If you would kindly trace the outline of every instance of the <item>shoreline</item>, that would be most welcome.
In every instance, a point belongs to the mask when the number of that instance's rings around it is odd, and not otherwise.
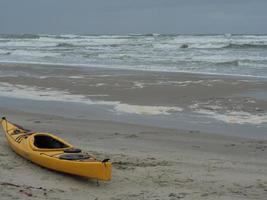
[[[12,98],[6,98],[0,97],[0,102],[3,104],[0,108],[1,114],[6,113],[5,115],[7,116],[14,111],[24,112],[36,115],[50,115],[63,118],[77,120],[87,120],[109,122],[120,123],[139,126],[146,126],[158,128],[177,130],[182,130],[201,134],[203,133],[220,136],[238,137],[246,139],[258,139],[266,140],[267,138],[265,125],[235,124],[227,124],[208,117],[196,114],[190,114],[182,112],[175,114],[169,115],[144,116],[137,114],[125,114],[121,113],[119,114],[110,111],[110,107],[106,107],[94,105],[89,106],[82,103],[60,102],[32,100],[27,100]],[[53,113],[56,109],[57,113]]]
[[[267,124],[267,91],[267,81],[260,79],[243,78],[239,79],[231,77],[224,78],[219,76],[197,75],[178,73],[156,73],[124,70],[90,69],[82,69],[65,67],[24,65],[12,65],[4,66],[0,65],[2,74],[0,78],[0,92],[2,107],[6,106],[12,108],[28,110],[47,114],[59,109],[52,104],[58,105],[65,112],[57,111],[62,115],[69,115],[74,113],[79,118],[91,119],[92,113],[99,120],[114,120],[155,126],[198,130],[229,135],[243,135],[247,137],[252,133],[250,137],[255,137],[254,134],[265,139]],[[18,106],[23,102],[24,107]],[[70,105],[76,109],[69,109]],[[32,102],[34,109],[30,107]]]
[[[111,67],[101,65],[97,67],[92,66],[97,64],[90,65],[74,63],[76,64],[60,63],[54,63],[28,62],[4,61],[0,61],[0,65],[1,67],[8,66],[16,67],[17,66],[30,66],[37,67],[35,66],[46,67],[56,67],[64,69],[68,69],[68,68],[87,71],[92,71],[96,70],[103,71],[113,71],[126,72],[149,73],[157,73],[170,75],[174,73],[186,76],[192,76],[215,77],[229,79],[253,79],[258,80],[267,81],[267,76],[260,76],[232,74],[220,74],[204,72],[200,72],[180,71],[167,71],[161,70],[163,71],[151,70],[142,69],[130,68],[126,69],[122,67],[121,68]]]

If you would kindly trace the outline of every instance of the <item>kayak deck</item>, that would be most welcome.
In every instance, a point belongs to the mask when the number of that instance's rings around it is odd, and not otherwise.
[[[37,164],[50,169],[62,172],[85,177],[90,178],[101,180],[111,180],[111,173],[112,165],[110,161],[106,159],[102,161],[98,160],[93,156],[83,152],[79,149],[74,148],[71,144],[51,133],[33,132],[13,123],[9,122],[4,118],[2,120],[2,126],[4,130],[7,140],[10,146],[16,153],[25,158]]]

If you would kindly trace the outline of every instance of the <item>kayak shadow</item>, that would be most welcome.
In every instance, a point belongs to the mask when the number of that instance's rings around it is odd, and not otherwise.
[[[105,185],[109,182],[97,180],[96,179],[92,179],[80,176],[77,176],[70,174],[59,172],[43,167],[37,165],[37,167],[42,168],[42,170],[46,171],[52,174],[51,175],[51,176],[55,175],[55,179],[60,179],[62,181],[66,180],[65,181],[85,185],[85,184],[91,187],[100,187]],[[33,162],[32,164],[34,164]]]
[[[95,179],[90,179],[85,177],[77,176],[70,174],[59,172],[49,169],[46,168],[38,165],[35,166],[39,168],[40,168],[45,171],[49,172],[51,174],[51,178],[53,176],[55,176],[55,179],[59,180],[66,183],[69,182],[76,182],[78,184],[86,185],[94,187],[99,187],[107,184],[107,182],[101,181],[99,181]],[[34,163],[31,164],[35,165]]]

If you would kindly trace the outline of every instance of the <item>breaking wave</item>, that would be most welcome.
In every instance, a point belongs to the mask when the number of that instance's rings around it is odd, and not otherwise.
[[[181,44],[179,47],[179,48],[184,49],[190,48],[195,49],[250,49],[248,48],[257,49],[267,49],[267,44],[255,44],[247,43],[241,44],[231,43],[227,44],[221,43],[211,43],[207,42],[209,43],[193,44],[195,43],[187,44]]]
[[[267,48],[267,44],[249,44],[251,43],[245,44],[239,44],[231,43],[224,47],[225,48],[231,48],[233,49],[242,48],[246,49],[244,48]]]
[[[4,38],[17,39],[39,39],[40,37],[39,35],[35,34],[0,34],[0,38]]]
[[[95,66],[113,68],[143,70],[173,72],[185,72],[215,74],[226,74],[241,75],[262,76],[267,77],[267,35],[184,35],[166,35],[150,33],[148,34],[114,35],[89,35],[59,34],[55,35],[47,34],[4,34],[0,35],[0,61],[5,62],[28,63],[41,63],[64,64],[75,67],[76,66],[90,67]]]

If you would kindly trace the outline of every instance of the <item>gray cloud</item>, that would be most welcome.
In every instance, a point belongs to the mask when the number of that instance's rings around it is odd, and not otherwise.
[[[164,0],[0,0],[0,33],[77,33],[106,34],[147,33],[211,33],[251,33],[262,34],[267,33],[267,28],[266,24],[267,18],[267,0]]]

